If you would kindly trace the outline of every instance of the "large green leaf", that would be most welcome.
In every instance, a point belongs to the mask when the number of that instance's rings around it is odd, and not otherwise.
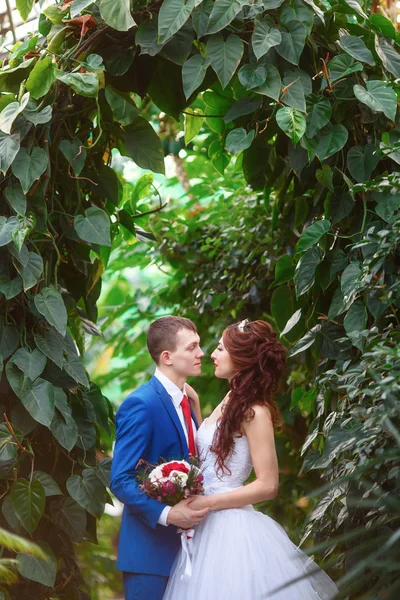
[[[63,362],[63,354],[64,350],[63,339],[58,332],[53,329],[49,329],[48,331],[42,334],[34,333],[34,339],[37,346],[41,352],[51,360],[60,368],[62,368]]]
[[[22,113],[24,118],[35,126],[47,123],[51,120],[52,116],[52,106],[46,106],[43,110],[39,110],[35,101],[31,100],[28,104],[27,108]]]
[[[17,214],[23,216],[25,215],[27,205],[26,198],[22,191],[20,184],[16,183],[12,184],[9,184],[5,190],[5,195],[9,203]]]
[[[125,126],[130,124],[134,118],[138,116],[138,109],[131,98],[119,93],[111,87],[107,87],[105,90],[105,94],[107,101],[111,108],[115,120]]]
[[[292,280],[294,273],[295,268],[293,264],[293,260],[291,256],[286,254],[279,258],[275,267],[275,279],[273,283],[270,287],[272,288]]]
[[[31,534],[35,531],[43,514],[45,505],[45,493],[42,484],[37,480],[30,481],[20,478],[14,484],[11,490],[12,507],[16,515],[27,532]]]
[[[290,352],[288,356],[292,357],[304,351],[313,345],[321,329],[321,325],[319,324],[315,326],[300,339],[295,345]]]
[[[218,32],[225,28],[232,21],[245,5],[250,3],[246,0],[215,0],[208,22],[206,33],[210,35]]]
[[[248,133],[244,128],[237,128],[231,131],[230,131],[226,139],[226,148],[230,153],[235,154],[249,148],[255,136],[255,130],[251,129]]]
[[[34,419],[45,426],[50,427],[54,414],[54,388],[52,384],[44,379],[38,378],[33,382],[29,379],[25,378],[23,385],[20,399],[25,408]]]
[[[47,359],[37,348],[32,351],[30,351],[27,347],[18,349],[12,357],[12,360],[17,367],[23,372],[25,377],[29,377],[33,381],[41,375],[46,365]]]
[[[125,143],[127,155],[131,157],[139,167],[152,170],[154,172],[164,174],[165,170],[163,149],[159,138],[150,124],[142,117],[137,117],[130,125],[125,128]]]
[[[82,476],[74,475],[67,480],[67,489],[71,497],[81,506],[86,509],[89,513],[98,518],[101,518],[104,510],[105,494],[105,489],[98,477],[94,469],[83,469]]]
[[[106,212],[97,207],[90,207],[85,212],[85,216],[81,215],[77,215],[74,220],[74,228],[80,238],[81,239],[87,242],[107,246],[111,246],[110,229],[110,221]]]
[[[260,100],[254,100],[249,97],[245,97],[237,101],[227,112],[224,117],[224,121],[226,124],[231,122],[240,117],[253,113],[260,108],[261,104]]]
[[[20,102],[12,102],[7,105],[0,113],[0,130],[6,134],[10,134],[13,125],[15,120],[19,114],[23,112],[27,105],[29,101],[30,95],[27,91],[23,96]]]
[[[361,38],[354,36],[345,34],[341,36],[338,43],[343,50],[348,54],[355,59],[366,63],[372,66],[376,65],[372,53],[367,47]]]
[[[316,150],[316,154],[320,160],[322,162],[343,148],[347,141],[348,137],[348,131],[342,124],[333,124],[329,123],[320,133],[316,138],[317,143]]]
[[[97,97],[99,89],[99,79],[95,73],[68,73],[55,68],[55,75],[57,79],[73,89],[78,94],[87,97]]]
[[[40,314],[44,316],[48,323],[54,327],[63,337],[66,333],[67,317],[67,313],[63,299],[60,293],[53,288],[43,288],[40,293],[35,295],[34,302],[36,308]]]
[[[2,275],[0,277],[0,292],[4,295],[7,300],[10,300],[16,296],[22,291],[23,287],[22,283],[22,279],[18,276],[11,280],[7,277]]]
[[[15,223],[14,218],[12,220],[7,218],[3,216],[0,216],[0,247],[4,246],[8,244],[12,241],[12,232],[15,227]]]
[[[42,471],[33,471],[33,479],[41,482],[45,493],[46,497],[58,495],[63,495],[58,485],[54,479],[47,473]]]
[[[296,70],[286,72],[283,80],[283,84],[281,100],[285,104],[302,112],[306,113],[306,105],[305,96],[311,92],[311,81],[309,75],[298,69]]]
[[[195,5],[195,0],[164,0],[161,6],[158,17],[158,41],[161,45],[174,36],[175,33],[181,29],[188,19]]]
[[[52,518],[56,524],[58,526],[69,534],[73,541],[80,542],[85,534],[87,526],[87,515],[86,510],[77,504],[72,498],[68,497],[69,498],[63,498],[59,501],[56,501],[51,504],[51,514]]]
[[[33,7],[34,1],[35,0],[16,0],[16,7],[23,21],[26,22]]]
[[[255,22],[255,27],[252,36],[252,47],[255,55],[258,60],[267,53],[271,48],[280,44],[282,40],[281,32],[271,25],[271,21],[268,17],[263,19],[257,19]]]
[[[86,150],[84,146],[79,138],[74,137],[71,141],[64,139],[59,143],[59,148],[62,153],[71,166],[75,175],[78,177],[80,174],[85,164],[87,154]]]
[[[185,142],[186,146],[200,131],[204,120],[203,111],[198,108],[192,109],[188,107],[186,110],[184,118],[185,128]]]
[[[367,322],[367,310],[363,301],[359,300],[352,304],[344,319],[344,325],[346,332],[349,337],[353,338],[355,334],[359,333],[365,329]]]
[[[100,13],[105,22],[111,27],[119,31],[127,31],[136,24],[131,14],[131,4],[130,0],[100,0]]]
[[[284,3],[279,12],[279,22],[286,28],[292,21],[297,21],[303,24],[306,28],[308,33],[311,29],[314,21],[313,15],[313,11],[308,7],[305,4],[302,0],[292,0],[284,2]]]
[[[230,34],[225,41],[221,34],[217,34],[209,37],[207,41],[207,55],[211,62],[212,67],[216,73],[223,89],[227,86],[239,64],[243,54],[243,43],[238,35]]]
[[[362,271],[358,262],[353,260],[346,268],[342,274],[341,279],[341,290],[343,294],[344,300],[355,295],[359,289],[361,284],[361,279]]]
[[[33,98],[38,99],[47,94],[53,84],[56,80],[54,69],[54,64],[51,56],[46,56],[38,61],[30,73],[25,86]]]
[[[264,66],[260,64],[246,64],[239,69],[238,76],[240,82],[247,90],[251,90],[257,87],[261,86],[265,83],[267,74],[266,70]]]
[[[330,221],[324,219],[315,222],[308,227],[302,234],[297,244],[296,248],[296,252],[299,253],[303,252],[307,250],[319,242],[319,241],[329,230],[331,226]]]
[[[308,137],[313,138],[330,120],[332,113],[332,106],[329,100],[321,96],[311,95],[306,99],[307,115],[307,133]]]
[[[364,146],[353,146],[349,151],[347,155],[347,166],[353,178],[358,182],[364,182],[368,181],[371,175],[381,158],[379,148],[373,144],[368,144]]]
[[[354,85],[354,93],[357,99],[373,110],[379,112],[383,112],[390,120],[394,121],[396,116],[397,106],[397,99],[395,91],[391,87],[387,86],[385,82],[376,80],[371,80],[366,83],[366,89],[362,86],[358,84]]]
[[[324,255],[323,251],[319,247],[315,246],[306,251],[297,264],[294,276],[296,295],[298,297],[305,293],[314,285],[316,268],[323,259]]]
[[[281,332],[280,337],[282,337],[288,334],[297,324],[300,320],[302,315],[302,309],[298,309],[288,320],[285,325],[285,326]]]
[[[333,83],[348,76],[352,74],[363,70],[363,66],[360,62],[355,62],[353,58],[347,54],[340,54],[331,59],[327,64],[327,68],[329,75],[330,83]]]
[[[400,78],[400,55],[390,43],[384,38],[380,38],[376,35],[375,42],[375,48],[377,53],[381,59],[384,66],[386,70],[390,72],[396,78]]]
[[[307,35],[307,30],[301,22],[292,21],[287,24],[287,31],[282,30],[281,33],[282,39],[280,44],[276,47],[276,51],[289,62],[293,64],[298,65],[302,53],[304,48]]]
[[[274,66],[269,64],[265,64],[264,66],[266,70],[266,81],[263,85],[259,87],[254,89],[253,91],[259,94],[267,96],[275,100],[279,100],[281,91],[281,78],[278,69]]]
[[[95,1],[96,0],[73,0],[70,5],[70,12],[71,18],[74,18],[80,15],[87,8],[92,5]]]
[[[41,558],[28,553],[17,553],[17,569],[21,576],[29,580],[37,582],[46,586],[49,588],[54,588],[57,569],[57,560],[48,544],[44,542],[37,542],[37,545],[45,552],[45,558]]]
[[[276,114],[276,118],[278,125],[291,140],[294,146],[295,146],[305,133],[306,127],[306,121],[304,115],[300,111],[295,108],[284,107],[278,110]]]
[[[65,392],[59,388],[55,388],[55,402],[56,410],[50,428],[53,434],[61,445],[69,451],[74,447],[78,439],[78,430],[77,425],[74,419],[71,415],[71,410],[68,404]]]
[[[158,18],[155,14],[152,19],[144,20],[139,26],[136,32],[135,39],[135,43],[141,47],[141,55],[146,54],[150,56],[155,56],[160,52],[164,45],[158,43]]]
[[[41,148],[34,146],[30,154],[26,148],[21,147],[12,164],[12,171],[15,177],[19,178],[23,192],[26,194],[29,190],[34,182],[38,180],[45,171],[48,164],[48,157],[45,151]]]
[[[0,425],[0,461],[7,461],[12,460],[16,457],[18,448],[12,435],[10,432],[5,422]],[[21,436],[17,436],[18,438]]]
[[[207,69],[210,64],[210,60],[205,58],[199,54],[197,54],[188,59],[183,66],[182,71],[183,87],[186,98],[189,98],[195,90],[199,88],[205,77]]]
[[[35,285],[39,279],[43,271],[43,261],[41,255],[34,252],[29,252],[27,259],[26,264],[14,263],[17,270],[21,276],[23,281],[24,287],[24,291],[27,291]]]
[[[20,136],[19,132],[9,135],[0,132],[0,172],[5,175],[9,168],[13,162],[20,148]]]
[[[19,336],[18,329],[10,324],[9,326],[3,327],[0,328],[0,341],[1,355],[3,359],[8,358],[18,348],[19,344]]]
[[[71,354],[69,354],[65,360],[63,366],[65,371],[76,381],[86,387],[89,387],[89,382],[82,362],[78,356]]]

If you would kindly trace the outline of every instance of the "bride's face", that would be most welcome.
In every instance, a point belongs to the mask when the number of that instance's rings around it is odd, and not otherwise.
[[[234,374],[234,370],[232,362],[230,356],[223,343],[223,339],[222,336],[218,343],[217,347],[211,355],[215,368],[215,373],[216,377],[230,380]]]

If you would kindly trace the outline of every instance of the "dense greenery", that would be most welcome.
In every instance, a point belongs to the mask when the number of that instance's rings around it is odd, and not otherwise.
[[[395,27],[381,15],[366,16],[366,7],[353,0],[318,6],[311,0],[167,0],[161,2],[77,0],[45,9],[40,20],[40,34],[13,48],[0,73],[0,158],[2,209],[0,219],[1,402],[4,421],[0,426],[2,523],[41,542],[50,558],[38,579],[32,566],[18,567],[22,578],[9,590],[12,598],[88,598],[74,556],[73,541],[96,538],[96,523],[107,500],[107,460],[99,462],[95,447],[107,448],[112,431],[110,404],[81,367],[85,333],[98,335],[96,306],[113,239],[127,251],[119,260],[147,264],[150,256],[131,241],[154,239],[144,228],[147,212],[139,202],[150,193],[149,178],[131,190],[111,167],[111,149],[155,172],[164,172],[163,152],[177,154],[184,141],[205,149],[216,174],[229,176],[230,202],[216,195],[206,209],[204,199],[215,194],[209,181],[195,192],[184,223],[176,213],[173,236],[158,228],[161,250],[153,250],[155,258],[173,266],[180,295],[166,287],[150,314],[183,298],[189,314],[200,315],[204,330],[215,336],[228,319],[261,315],[272,320],[291,351],[289,386],[291,405],[312,418],[304,469],[322,469],[329,489],[311,514],[309,526],[316,538],[343,533],[339,541],[327,543],[334,561],[347,569],[343,580],[353,597],[394,597],[398,588],[399,486],[399,434],[397,337],[399,301],[398,228],[399,211],[397,101],[400,66]],[[33,0],[21,1],[20,11],[26,18]],[[134,297],[138,311],[147,311],[145,298]],[[143,346],[140,335],[124,352]],[[123,350],[124,341],[115,341],[116,351]],[[125,302],[112,318],[126,312]],[[241,173],[254,192],[242,185]]]

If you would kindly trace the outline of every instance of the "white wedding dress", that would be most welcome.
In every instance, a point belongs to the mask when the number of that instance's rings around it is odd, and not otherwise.
[[[283,528],[271,518],[257,511],[251,505],[240,508],[210,512],[201,524],[195,528],[194,537],[190,540],[192,573],[190,577],[185,576],[185,557],[180,550],[174,565],[163,600],[259,600],[263,599],[282,600],[331,600],[337,592],[336,585],[312,560],[292,543]],[[252,465],[246,436],[236,438],[234,452],[228,463],[231,475],[219,476],[216,471],[215,454],[209,451],[217,424],[207,424],[207,418],[197,432],[197,443],[204,480],[205,494],[223,493],[241,487],[250,474]],[[276,589],[297,578],[296,582],[274,593]]]

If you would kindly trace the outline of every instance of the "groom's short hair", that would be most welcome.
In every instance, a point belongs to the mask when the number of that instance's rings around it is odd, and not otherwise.
[[[149,353],[157,365],[159,362],[160,356],[163,351],[173,351],[176,349],[177,333],[182,329],[188,329],[196,333],[197,333],[196,325],[189,319],[183,317],[167,316],[158,319],[151,323],[147,335],[147,344]]]

